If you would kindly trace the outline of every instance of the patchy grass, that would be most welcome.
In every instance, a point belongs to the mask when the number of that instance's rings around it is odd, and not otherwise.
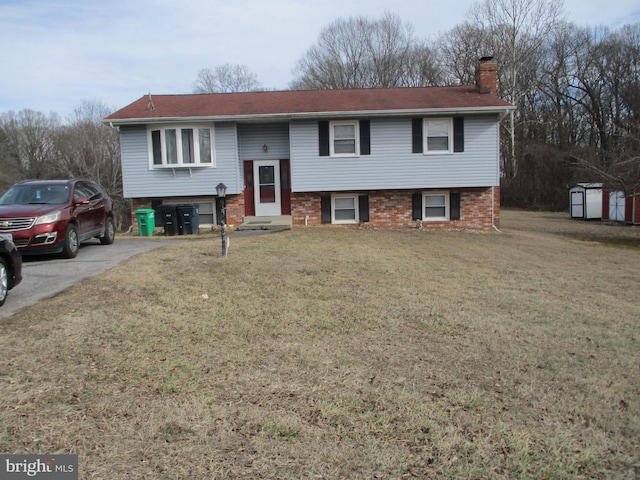
[[[297,228],[289,232],[234,240],[228,259],[220,258],[218,237],[172,245],[128,261],[102,275],[0,322],[0,451],[4,453],[79,453],[81,478],[157,478],[161,479],[272,478],[636,478],[640,473],[640,359],[639,312],[640,250],[611,247],[599,230],[602,225],[568,220],[565,215],[504,211],[502,233],[481,234],[417,231],[379,231],[333,228]],[[637,239],[638,227],[628,227],[622,235]]]

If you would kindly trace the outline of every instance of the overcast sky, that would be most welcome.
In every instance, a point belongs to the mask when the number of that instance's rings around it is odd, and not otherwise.
[[[98,101],[116,109],[123,107],[148,93],[163,94],[191,93],[198,71],[227,63],[247,65],[266,89],[287,89],[296,62],[316,41],[320,30],[337,18],[364,15],[377,19],[387,10],[413,25],[417,37],[428,39],[461,23],[473,0],[190,0],[182,2],[174,0],[0,0],[0,113],[29,109],[46,113],[57,113],[64,119],[84,100]],[[606,25],[614,28],[623,24],[640,21],[640,3],[636,0],[564,0],[567,19],[581,25]]]

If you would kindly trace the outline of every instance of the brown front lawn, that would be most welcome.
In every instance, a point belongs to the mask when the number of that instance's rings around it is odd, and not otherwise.
[[[640,229],[571,220],[564,214],[505,211],[500,233],[359,230],[346,228],[298,227],[286,233],[233,239],[228,258],[220,258],[219,237],[174,244],[131,259],[103,275],[0,321],[0,453],[78,453],[81,479],[246,479],[551,478],[637,478],[640,474]]]

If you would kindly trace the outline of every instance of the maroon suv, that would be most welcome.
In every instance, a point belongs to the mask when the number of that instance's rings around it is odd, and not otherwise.
[[[115,236],[115,227],[112,208],[112,199],[95,183],[88,180],[73,179],[71,180],[31,180],[19,182],[11,187],[0,199],[0,234],[12,237],[13,241],[23,255],[62,252],[65,257],[72,258],[77,255],[80,243],[96,236],[104,246],[113,243]]]

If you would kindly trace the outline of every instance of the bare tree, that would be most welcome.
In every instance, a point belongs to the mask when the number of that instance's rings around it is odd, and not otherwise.
[[[255,74],[250,71],[248,67],[244,65],[238,65],[226,64],[210,69],[203,69],[198,72],[197,78],[193,86],[194,93],[222,93],[241,92],[256,91],[262,88]]]
[[[445,71],[439,61],[437,54],[437,49],[431,47],[424,43],[414,45],[407,54],[407,60],[401,80],[398,85],[404,87],[416,87],[441,85],[448,83]]]
[[[4,192],[9,187],[19,179],[21,179],[17,163],[13,160],[9,140],[9,136],[4,126],[4,119],[0,117],[0,194]]]
[[[339,89],[362,88],[381,88],[431,85],[440,80],[439,70],[429,47],[415,39],[413,29],[410,25],[403,26],[400,19],[395,15],[386,12],[380,20],[373,20],[366,17],[354,17],[336,20],[321,31],[318,40],[297,63],[294,73],[295,78],[290,87],[294,89]]]
[[[613,32],[606,28],[575,30],[572,47],[564,62],[569,65],[569,71],[564,79],[563,98],[567,108],[582,113],[582,120],[577,153],[572,151],[571,158],[582,172],[603,181],[611,187],[630,193],[640,190],[640,157],[638,153],[640,145],[640,78],[640,22]]]
[[[522,207],[553,208],[565,208],[567,187],[579,181],[603,182],[609,188],[630,193],[640,191],[640,77],[640,24],[623,26],[616,31],[601,27],[582,28],[566,23],[560,25],[545,42],[542,58],[536,69],[523,69],[520,75],[525,77],[517,115],[518,175],[503,183],[504,204]]]
[[[496,56],[500,65],[499,76],[499,94],[518,107],[525,94],[534,86],[535,74],[542,60],[545,43],[562,22],[563,2],[556,0],[485,0],[471,8],[468,17],[469,24],[485,33],[486,47]],[[509,181],[518,174],[518,163],[516,151],[516,113],[512,112],[509,118],[507,129],[510,140],[507,151],[502,154],[505,158],[503,176]]]
[[[130,206],[129,201],[124,199],[120,158],[120,150],[119,137],[117,130],[102,123],[102,119],[114,110],[99,102],[93,101],[83,101],[73,112],[67,125],[59,129],[56,136],[57,156],[54,167],[55,175],[65,178],[79,177],[92,179],[101,185],[114,200],[117,218],[116,222],[121,227],[129,222]]]
[[[478,26],[465,22],[438,37],[437,42],[440,60],[443,66],[446,83],[458,83],[467,85],[475,83],[475,70],[480,57],[495,54],[489,46],[488,33]]]
[[[2,131],[3,155],[9,166],[8,170],[16,172],[20,179],[31,178],[45,178],[51,173],[51,166],[55,157],[55,133],[61,124],[57,115],[52,114],[48,117],[41,113],[31,110],[24,110],[17,113],[10,111],[0,116],[0,127]]]

